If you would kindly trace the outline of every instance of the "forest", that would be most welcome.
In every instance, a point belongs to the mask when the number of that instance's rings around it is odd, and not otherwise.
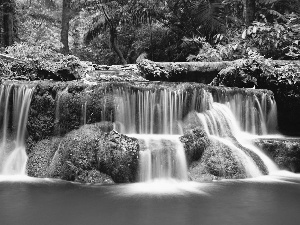
[[[0,0],[1,45],[0,70],[2,79],[35,80],[47,79],[60,80],[72,80],[82,78],[86,72],[100,68],[96,65],[119,65],[136,64],[148,80],[186,81],[187,73],[186,68],[172,62],[213,62],[208,66],[217,72],[217,76],[211,84],[249,88],[255,87],[269,89],[278,94],[298,96],[300,92],[299,65],[298,61],[300,57],[300,0],[294,0],[135,0],[97,1],[93,0]],[[170,62],[170,66],[165,67],[154,62]],[[227,66],[221,62],[231,62]],[[216,68],[216,63],[222,67]]]
[[[254,51],[267,58],[295,60],[300,58],[299,41],[300,27],[299,23],[300,1],[296,0],[161,0],[118,0],[114,1],[80,0],[0,0],[1,24],[1,52],[23,59],[41,60],[55,54],[73,55],[84,61],[88,61],[98,64],[130,64],[135,63],[138,57],[142,54],[152,61],[214,61],[233,60],[245,57],[250,52]]]

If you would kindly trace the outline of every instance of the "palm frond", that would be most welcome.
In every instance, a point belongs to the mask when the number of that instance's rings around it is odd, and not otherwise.
[[[209,35],[209,36],[214,34],[214,33],[223,29],[225,25],[225,16],[223,12],[224,8],[224,4],[218,2],[200,1],[197,7],[195,18],[197,20],[201,23],[202,31]]]

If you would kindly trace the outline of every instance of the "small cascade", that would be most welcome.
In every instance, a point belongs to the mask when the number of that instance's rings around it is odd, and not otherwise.
[[[262,93],[258,96],[253,94],[239,93],[229,94],[225,92],[219,92],[214,94],[213,98],[215,102],[226,104],[230,109],[234,116],[239,126],[242,130],[252,134],[256,134],[263,135],[272,133],[276,133],[277,123],[277,106],[273,96],[267,93]]]
[[[167,179],[175,179],[183,181],[187,181],[187,167],[183,145],[179,140],[179,135],[132,135],[140,140],[140,145],[142,149],[140,153],[140,182],[148,182],[156,180]]]
[[[212,138],[224,144],[237,154],[238,154],[242,164],[247,172],[248,177],[254,177],[262,175],[258,166],[251,156],[248,152],[249,151],[258,156],[263,162],[267,169],[269,173],[277,170],[277,166],[259,149],[253,145],[249,139],[249,134],[241,130],[234,115],[230,109],[227,105],[213,102],[211,109],[199,114],[198,115],[207,134]]]
[[[33,88],[21,85],[3,84],[0,87],[0,97],[1,113],[0,120],[2,125],[1,128],[0,161],[0,174],[5,175],[25,175],[25,171],[27,158],[25,147],[25,141],[24,141],[28,116],[29,108],[33,91]]]
[[[61,111],[60,107],[62,107],[61,104],[61,99],[64,94],[67,93],[68,89],[69,88],[67,88],[63,89],[64,90],[58,92],[56,98],[55,103],[56,101],[55,114],[55,119],[54,123],[55,125],[55,129],[54,133],[57,135],[60,135],[61,134],[60,121],[60,115]]]
[[[182,133],[179,122],[183,116],[183,93],[179,91],[157,90],[149,90],[141,91],[139,90],[135,92],[122,89],[116,89],[116,95],[118,96],[117,101],[118,108],[116,110],[116,116],[120,132],[130,134],[178,134]]]
[[[87,109],[87,102],[86,101],[82,104],[81,113],[81,125],[85,125],[87,122],[86,123],[87,119],[86,113]]]

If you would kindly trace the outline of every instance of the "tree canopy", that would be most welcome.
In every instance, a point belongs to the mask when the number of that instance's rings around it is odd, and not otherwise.
[[[202,55],[221,54],[214,58],[234,59],[241,57],[248,48],[257,49],[260,54],[276,59],[299,59],[299,25],[300,0],[157,0],[37,0],[0,0],[0,21],[1,25],[0,38],[2,47],[15,46],[25,43],[29,47],[41,46],[57,53],[72,54],[84,60],[100,64],[121,64],[134,63],[141,54],[146,54],[149,59],[157,61],[175,61],[198,60],[203,59]]]

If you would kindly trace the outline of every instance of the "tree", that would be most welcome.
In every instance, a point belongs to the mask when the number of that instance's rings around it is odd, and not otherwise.
[[[62,16],[61,29],[61,42],[63,45],[62,51],[64,54],[68,54],[69,52],[69,29],[70,25],[69,25],[71,17],[71,0],[63,0]]]
[[[256,0],[243,0],[243,6],[244,4],[243,12],[245,24],[248,26],[255,20],[256,4]]]
[[[88,44],[96,37],[100,34],[107,31],[109,32],[109,36],[111,48],[118,56],[122,64],[128,64],[122,52],[119,47],[118,42],[118,30],[125,25],[130,25],[138,27],[140,24],[149,22],[150,12],[153,8],[150,3],[155,3],[155,1],[141,0],[125,1],[119,0],[117,1],[104,1],[101,3],[93,1],[88,3],[90,4],[85,7],[94,12],[97,16],[95,16],[94,21],[93,27],[87,33],[85,37],[85,43]]]
[[[15,19],[16,5],[14,0],[0,0],[0,10],[2,13],[2,18],[1,24],[3,28],[2,33],[2,39],[1,41],[3,42],[4,46],[9,46],[13,44],[16,38],[17,34],[17,29]]]

